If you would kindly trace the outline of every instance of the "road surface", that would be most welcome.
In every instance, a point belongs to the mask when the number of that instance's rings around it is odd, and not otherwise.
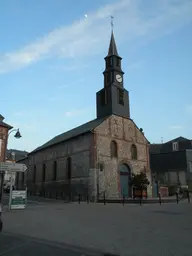
[[[74,247],[79,249],[74,253],[81,253],[85,255],[91,255],[92,251],[98,255],[104,255],[99,252],[110,253],[123,256],[177,256],[191,256],[192,248],[191,238],[192,230],[192,224],[191,220],[192,212],[192,204],[185,201],[179,202],[179,204],[174,203],[142,205],[136,205],[108,204],[66,203],[48,200],[38,200],[38,202],[30,202],[25,210],[18,210],[8,211],[7,207],[4,207],[3,217],[4,225],[4,236],[8,234],[19,239],[21,235],[23,240],[30,242],[22,245],[20,250],[25,250],[29,245],[29,250],[33,247],[39,250],[48,250],[46,246],[51,246],[50,250],[57,252],[52,254],[60,255],[58,247],[69,255],[74,252]],[[18,252],[9,256],[21,255]],[[10,255],[6,253],[0,255]],[[18,240],[15,244],[19,244]],[[35,251],[32,255],[36,255]],[[57,244],[62,246],[56,246]]]
[[[53,255],[60,256],[89,256],[93,255],[97,256],[100,256],[104,254],[92,253],[90,254],[86,253],[86,250],[80,250],[72,246],[71,247],[67,247],[61,244],[52,243],[48,241],[43,241],[39,239],[32,239],[27,237],[23,237],[16,235],[12,235],[4,233],[0,233],[0,256],[2,255],[9,256],[40,256],[44,255],[49,256],[55,256]]]

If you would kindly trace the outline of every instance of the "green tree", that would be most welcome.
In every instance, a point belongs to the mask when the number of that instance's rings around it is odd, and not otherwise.
[[[135,189],[140,189],[142,190],[147,188],[147,187],[150,183],[148,179],[147,178],[145,171],[141,171],[140,173],[136,174],[132,173],[130,180],[130,184],[131,186],[137,188]]]

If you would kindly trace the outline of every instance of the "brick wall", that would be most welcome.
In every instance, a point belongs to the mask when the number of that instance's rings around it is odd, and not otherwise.
[[[8,128],[0,126],[0,160],[1,162],[5,161],[5,157],[7,144]]]

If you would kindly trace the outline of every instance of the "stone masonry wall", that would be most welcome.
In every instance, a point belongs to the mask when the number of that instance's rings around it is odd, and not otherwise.
[[[29,155],[29,163],[27,181],[29,190],[41,191],[39,190],[58,192],[63,192],[67,194],[69,191],[69,182],[67,178],[67,158],[71,156],[71,178],[70,187],[71,193],[78,194],[76,193],[86,194],[88,190],[90,161],[90,151],[92,140],[93,134],[89,133],[72,139],[60,144],[33,154]],[[53,164],[55,160],[57,163],[57,180],[53,182]],[[42,167],[44,163],[46,166],[46,174],[44,184],[42,181],[42,173],[43,175]],[[33,181],[34,175],[34,166],[36,166],[36,180],[35,185]]]
[[[113,197],[120,197],[120,183],[119,166],[124,163],[128,165],[132,172],[136,173],[140,172],[142,168],[146,167],[148,179],[151,180],[151,174],[149,170],[149,158],[148,143],[142,132],[139,130],[132,120],[113,115],[105,121],[98,127],[95,130],[97,138],[97,145],[98,161],[103,163],[104,165],[105,186],[106,196]],[[111,151],[110,146],[112,140],[116,141],[118,149],[118,158],[115,159],[111,159]],[[131,160],[131,147],[132,143],[136,145],[138,158],[137,160]]]

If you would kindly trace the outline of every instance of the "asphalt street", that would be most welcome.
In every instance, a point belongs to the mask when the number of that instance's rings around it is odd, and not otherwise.
[[[41,240],[40,239],[36,240],[31,238],[18,236],[5,233],[1,232],[3,233],[0,233],[0,255],[13,256],[43,256],[41,255],[51,256],[55,255],[58,256],[62,255],[71,256],[89,256],[93,255],[98,256],[104,255],[105,254],[91,253],[87,253],[82,250],[84,249],[80,249],[71,246],[71,248],[67,246],[60,244],[55,244],[47,241]]]

